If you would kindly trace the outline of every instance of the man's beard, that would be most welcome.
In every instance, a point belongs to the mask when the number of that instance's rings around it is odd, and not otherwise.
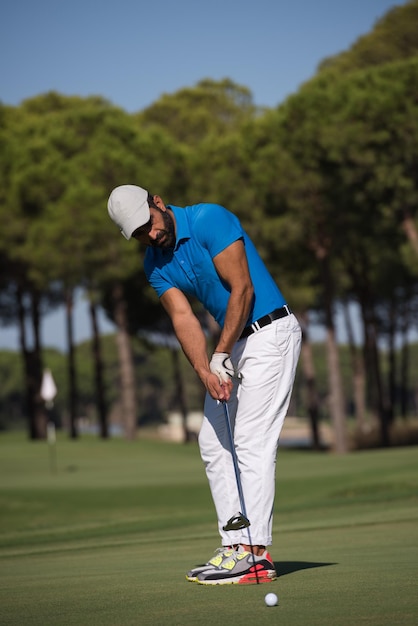
[[[174,248],[176,240],[174,222],[172,217],[168,211],[161,212],[163,218],[164,226],[163,230],[160,230],[156,239],[152,244],[153,247],[166,248]]]

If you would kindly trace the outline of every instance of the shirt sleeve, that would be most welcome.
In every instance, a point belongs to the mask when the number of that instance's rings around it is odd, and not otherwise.
[[[212,259],[230,245],[244,236],[243,230],[237,217],[220,205],[214,204],[202,204],[197,214],[193,227],[193,234],[198,239],[202,246],[208,250]]]
[[[151,261],[147,253],[144,262],[144,269],[146,277],[150,284],[156,292],[159,298],[170,288],[174,286],[167,280],[163,277],[158,269]]]

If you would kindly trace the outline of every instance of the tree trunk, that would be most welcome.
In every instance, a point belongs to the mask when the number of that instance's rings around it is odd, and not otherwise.
[[[409,398],[409,372],[410,352],[408,338],[408,334],[410,319],[410,310],[408,304],[405,302],[402,308],[401,327],[401,332],[402,342],[400,362],[400,412],[403,419],[407,419]]]
[[[301,323],[303,332],[302,337],[301,362],[305,387],[305,401],[310,423],[312,440],[312,448],[316,450],[321,449],[319,429],[319,401],[316,382],[314,359],[312,352],[312,345],[309,340],[308,331],[308,325],[307,312],[303,312],[297,316]]]
[[[95,375],[95,381],[96,401],[100,427],[100,436],[104,439],[108,438],[107,410],[105,393],[104,378],[103,374],[104,366],[102,355],[100,336],[97,317],[97,309],[95,304],[93,295],[90,293],[89,300],[89,307],[92,329],[93,338],[92,343],[93,358]]]
[[[35,424],[37,434],[37,438],[45,439],[47,432],[47,416],[45,406],[40,392],[42,383],[43,372],[42,355],[40,335],[40,295],[35,289],[31,294],[31,318],[34,343],[34,347],[29,359],[30,367],[30,376],[33,386],[34,410]]]
[[[346,424],[346,419],[344,405],[344,398],[338,347],[336,342],[333,309],[333,286],[328,255],[320,259],[321,263],[324,293],[324,303],[326,326],[327,333],[326,338],[327,364],[328,368],[329,406],[331,418],[334,430],[334,444],[335,452],[342,454],[348,452],[348,446]]]
[[[343,309],[351,361],[353,389],[354,411],[355,413],[356,427],[359,433],[365,433],[368,429],[366,418],[366,397],[365,393],[366,385],[366,378],[364,362],[364,358],[360,350],[358,350],[355,344],[353,329],[350,317],[347,303],[343,303]]]
[[[413,217],[407,209],[404,213],[402,222],[402,226],[408,240],[416,254],[418,254],[418,234]]]
[[[68,390],[69,415],[70,423],[70,438],[75,439],[78,437],[77,422],[77,403],[78,395],[76,379],[75,350],[74,343],[73,320],[73,288],[66,288],[65,292],[66,327],[67,333],[67,346],[68,354],[67,358]]]
[[[181,369],[180,357],[179,350],[175,349],[170,349],[172,357],[175,387],[175,396],[173,404],[179,408],[182,418],[183,429],[184,443],[190,442],[192,439],[191,433],[188,429],[187,425],[188,405],[183,376]]]
[[[346,418],[344,408],[343,392],[340,367],[338,348],[335,337],[335,331],[333,326],[328,326],[326,342],[328,370],[329,399],[329,403],[331,418],[333,423],[335,440],[335,452],[340,453],[346,453],[348,449],[346,426]]]
[[[33,396],[32,398],[30,379],[29,356],[29,351],[27,341],[25,319],[25,310],[23,298],[24,298],[21,288],[18,285],[16,293],[17,308],[18,312],[19,334],[20,346],[23,363],[25,394],[25,401],[28,424],[29,438],[33,440],[37,438],[34,415]]]
[[[123,421],[126,439],[133,440],[136,436],[136,395],[135,384],[134,361],[130,337],[128,331],[128,324],[126,310],[126,304],[123,293],[123,286],[118,282],[113,289],[114,318],[117,326],[116,343],[118,352],[120,373],[120,393]]]
[[[389,423],[393,422],[395,417],[396,395],[396,353],[395,344],[396,322],[396,314],[395,305],[392,303],[389,310],[389,320],[388,341],[389,345],[388,356],[389,361],[388,376],[388,393],[387,414]]]
[[[369,388],[371,408],[378,417],[381,434],[381,443],[384,447],[389,445],[388,410],[384,395],[382,381],[378,348],[377,341],[377,331],[373,305],[369,302],[362,302],[362,312],[364,325],[365,339],[364,345],[365,351],[365,359],[369,382]],[[370,294],[366,300],[370,301]]]
[[[373,368],[375,373],[375,377],[377,385],[377,390],[378,410],[381,434],[381,444],[386,447],[390,445],[389,426],[389,418],[388,406],[384,394],[381,372],[379,353],[377,343],[376,333],[374,329],[372,348]]]

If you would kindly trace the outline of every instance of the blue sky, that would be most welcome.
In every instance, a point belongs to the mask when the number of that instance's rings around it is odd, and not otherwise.
[[[73,0],[67,3],[56,0],[2,0],[0,25],[0,101],[17,106],[23,99],[51,90],[70,95],[101,95],[129,112],[137,111],[149,105],[165,93],[171,93],[185,86],[191,86],[203,78],[219,79],[227,77],[251,89],[256,104],[272,107],[297,90],[301,83],[312,77],[321,59],[347,49],[359,36],[370,31],[377,20],[393,6],[405,3],[392,0],[284,0],[213,0],[206,2],[195,0],[124,0],[100,2],[96,0]]]
[[[66,95],[99,95],[129,112],[139,111],[153,103],[164,93],[172,93],[186,86],[192,86],[204,78],[220,79],[227,77],[251,90],[255,104],[270,107],[277,106],[315,74],[318,64],[325,58],[348,49],[360,36],[368,33],[374,25],[391,7],[406,3],[393,0],[244,0],[212,0],[206,3],[195,0],[124,0],[100,2],[96,0],[74,0],[65,3],[58,0],[3,0],[1,4],[0,35],[0,102],[17,106],[22,100],[53,90]],[[65,349],[64,313],[58,312],[46,318],[43,343]],[[76,341],[91,336],[82,300],[76,314]],[[0,329],[0,348],[18,349],[16,329]],[[111,331],[112,327],[102,321],[103,332]]]

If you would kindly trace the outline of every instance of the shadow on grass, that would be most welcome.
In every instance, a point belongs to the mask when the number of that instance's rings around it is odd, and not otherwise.
[[[290,574],[297,571],[314,568],[336,565],[336,563],[323,563],[315,562],[293,561],[283,561],[281,562],[275,562],[275,568],[278,576],[282,576]]]

